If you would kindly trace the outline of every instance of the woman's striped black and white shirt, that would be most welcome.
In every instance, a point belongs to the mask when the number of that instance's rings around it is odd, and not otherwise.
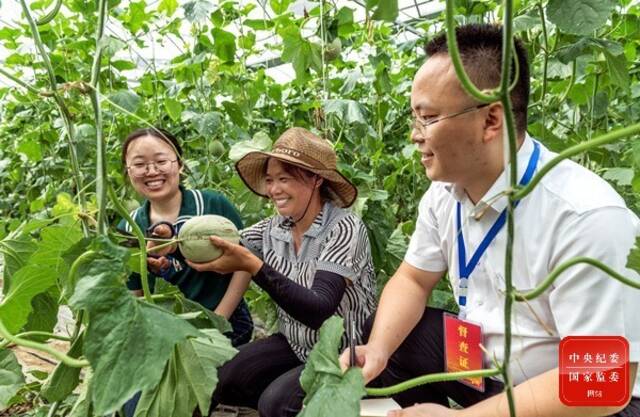
[[[262,221],[243,231],[242,236],[243,244],[266,263],[290,279],[306,288],[310,288],[317,270],[329,271],[341,275],[350,282],[335,314],[352,317],[356,320],[357,338],[360,343],[365,319],[374,311],[376,299],[376,283],[368,236],[365,226],[356,215],[347,210],[336,207],[331,202],[327,202],[303,237],[299,253],[295,252],[291,227],[287,222],[285,217],[277,216]],[[290,316],[282,309],[278,307],[279,330],[286,338],[299,359],[304,361],[317,340],[318,335],[316,331],[304,325]],[[347,346],[346,337],[343,337],[342,348]]]

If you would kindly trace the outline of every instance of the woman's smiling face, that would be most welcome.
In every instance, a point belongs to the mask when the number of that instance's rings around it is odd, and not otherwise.
[[[266,191],[268,196],[274,203],[275,207],[280,215],[298,218],[302,217],[313,196],[314,192],[319,185],[317,178],[314,184],[314,176],[295,176],[288,172],[284,164],[276,159],[272,158],[268,161],[265,179]]]
[[[154,136],[147,135],[136,138],[129,143],[126,152],[126,158],[127,172],[132,185],[136,191],[149,200],[162,200],[172,197],[179,189],[179,176],[181,168],[180,161],[172,146],[163,140]]]

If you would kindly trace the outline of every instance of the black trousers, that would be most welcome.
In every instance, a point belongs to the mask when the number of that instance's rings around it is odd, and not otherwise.
[[[395,353],[391,357],[385,370],[371,385],[382,386],[390,386],[421,375],[445,371],[443,320],[442,316],[444,311],[427,307],[421,319]],[[485,377],[485,392],[482,393],[457,381],[451,381],[426,384],[398,394],[393,397],[403,408],[419,403],[434,402],[448,407],[448,397],[464,407],[468,407],[503,391],[503,386],[501,382]],[[640,417],[640,398],[633,398],[631,402],[624,410],[612,417]],[[365,336],[367,340],[370,333],[373,319],[373,315],[366,323]]]
[[[299,378],[304,366],[291,349],[285,337],[280,333],[241,346],[237,355],[219,369],[218,373],[219,381],[213,396],[212,409],[217,404],[248,407],[257,409],[261,417],[293,417],[300,411],[305,394],[300,385]]]

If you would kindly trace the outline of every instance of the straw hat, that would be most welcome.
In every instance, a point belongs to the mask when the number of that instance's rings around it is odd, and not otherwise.
[[[289,129],[282,134],[274,144],[271,152],[250,152],[238,161],[235,165],[237,172],[248,187],[255,193],[263,197],[267,197],[265,182],[266,165],[269,158],[273,158],[302,168],[318,175],[324,179],[332,199],[338,207],[348,207],[353,204],[357,196],[357,189],[350,181],[337,171],[337,159],[336,154],[329,142],[303,128],[294,127]]]

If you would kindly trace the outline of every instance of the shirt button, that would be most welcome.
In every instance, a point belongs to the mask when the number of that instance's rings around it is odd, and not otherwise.
[[[479,306],[482,306],[484,303],[484,301],[482,300],[478,300],[476,304]]]

